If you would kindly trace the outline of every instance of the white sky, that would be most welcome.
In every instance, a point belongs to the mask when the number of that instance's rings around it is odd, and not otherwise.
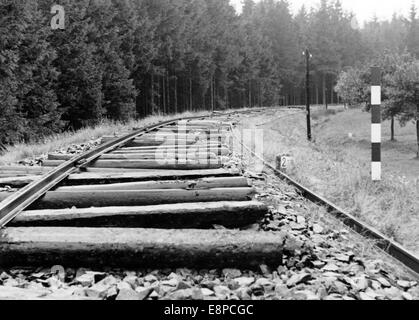
[[[413,2],[419,9],[419,0],[340,0],[344,9],[355,13],[359,22],[363,23],[368,20],[369,20],[375,15],[381,20],[390,19],[394,12],[407,16],[410,7]],[[294,13],[304,4],[308,7],[317,6],[320,2],[320,0],[288,0]],[[230,0],[231,4],[239,11],[240,11],[242,0]]]

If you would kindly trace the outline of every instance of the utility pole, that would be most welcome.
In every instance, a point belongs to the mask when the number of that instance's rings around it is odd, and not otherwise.
[[[311,126],[310,105],[310,59],[312,56],[307,48],[303,54],[306,59],[306,109],[307,129],[307,137],[308,141],[311,141],[312,137],[311,132]]]

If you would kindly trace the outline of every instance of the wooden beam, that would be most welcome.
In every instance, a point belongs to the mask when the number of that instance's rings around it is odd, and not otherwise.
[[[129,169],[87,168],[87,173],[78,173],[70,175],[68,179],[63,182],[64,185],[100,184],[129,182],[153,180],[160,180],[193,179],[212,176],[215,177],[226,177],[237,176],[240,172],[231,170],[221,169],[193,170],[155,170],[151,171],[148,169]],[[0,179],[0,186],[23,187],[41,176],[30,175],[31,176],[3,178]]]
[[[31,205],[29,209],[33,210],[38,209],[59,209],[76,207],[77,208],[99,207],[114,206],[134,206],[164,204],[186,202],[236,201],[246,201],[251,199],[254,193],[254,188],[215,188],[213,189],[190,190],[176,189],[154,189],[134,191],[84,191],[64,192],[52,191],[48,192],[41,198]],[[12,194],[11,192],[0,192],[0,201],[4,200]]]
[[[175,146],[176,144],[182,146],[189,146],[197,144],[197,145],[201,144],[217,146],[219,142],[224,143],[225,139],[223,138],[219,140],[217,137],[212,136],[208,143],[205,137],[201,136],[200,139],[177,139],[167,138],[169,139],[141,138],[135,139],[127,143],[126,146],[134,147],[141,146],[160,146],[164,145],[171,146]],[[115,137],[103,137],[100,143],[105,143],[111,141],[115,139]]]
[[[148,133],[137,138],[136,140],[153,140],[157,141],[166,140],[177,140],[175,139],[182,140],[192,141],[201,140],[207,140],[207,135],[205,131],[188,132],[184,131],[167,131],[165,132],[156,132]],[[215,131],[211,131],[211,140],[216,141],[220,138],[223,142],[226,138],[226,134],[217,132]],[[110,136],[105,136],[111,139],[115,137]]]
[[[211,148],[201,147],[197,148],[193,147],[189,148],[181,147],[177,148],[173,147],[167,147],[163,148],[157,148],[145,150],[139,150],[132,148],[125,148],[116,150],[111,152],[110,154],[136,154],[140,155],[145,154],[154,154],[157,152],[165,154],[173,154],[173,156],[176,154],[184,154],[193,156],[196,155],[204,155],[208,153],[212,153],[216,155],[220,154],[222,156],[226,156],[230,154],[229,149],[224,147],[219,148],[217,147],[209,147]]]
[[[157,152],[141,153],[118,153],[104,154],[98,159],[103,160],[131,160],[136,159],[138,160],[143,159],[147,159],[151,160],[155,159],[159,159],[163,160],[166,159],[170,160],[175,158],[177,156],[181,155],[191,160],[205,159],[209,158],[214,160],[216,157],[215,153],[189,153],[175,152],[155,151]],[[67,161],[73,157],[73,155],[61,154],[48,154],[48,160],[63,160]]]
[[[127,147],[162,147],[162,146],[169,147],[175,147],[176,142],[173,140],[160,141],[150,140],[134,140],[126,144]],[[184,146],[190,147],[193,146],[202,147],[203,145],[211,147],[217,147],[220,145],[217,141],[213,141],[207,142],[207,140],[191,141],[187,141],[183,140],[185,141],[177,141],[177,144],[179,147]]]
[[[173,159],[172,161],[158,160],[98,160],[90,164],[89,167],[104,168],[133,168],[156,169],[178,169],[187,170],[206,169],[210,169],[221,168],[223,165],[221,160],[216,159],[193,161],[189,160],[185,161],[177,161]],[[46,167],[53,167],[58,166],[64,163],[64,160],[44,160],[42,164]]]
[[[20,188],[40,178],[40,176],[34,175],[26,175],[28,176],[12,177],[4,178],[0,178],[0,187],[10,186],[11,187],[16,188]]]
[[[167,180],[190,179],[194,179],[206,177],[227,177],[236,176],[240,173],[235,170],[229,170],[221,168],[219,169],[193,170],[156,170],[150,171],[150,170],[139,172],[137,170],[123,169],[125,171],[119,172],[92,172],[73,174],[66,180],[65,180],[63,184],[68,185],[97,184],[131,182],[153,180]],[[92,168],[87,171],[95,169],[96,168]]]
[[[20,177],[24,177],[30,175],[36,175],[40,176],[43,174],[32,174],[21,172],[10,172],[6,173],[0,173],[0,178],[7,178]]]
[[[118,191],[127,190],[163,189],[205,189],[231,187],[249,187],[248,180],[244,177],[218,177],[216,178],[204,178],[192,180],[177,180],[147,181],[111,184],[75,186],[59,187],[53,191],[67,192],[78,191],[91,191],[120,190]]]
[[[262,264],[272,265],[276,267],[282,263],[282,253],[286,237],[281,233],[223,230],[181,229],[168,230],[162,229],[118,228],[82,228],[60,227],[23,227],[21,228],[6,228],[0,232],[0,260],[3,266],[30,265],[34,266],[61,265],[67,267],[77,267],[81,266],[90,267],[108,266],[113,267],[179,267],[212,268],[232,267],[239,268],[255,268]]]
[[[11,172],[15,173],[15,172],[27,174],[41,174],[46,173],[50,170],[40,166],[19,166],[13,165],[15,166],[0,166],[0,173],[7,173]]]
[[[161,134],[177,132],[180,130],[189,134],[195,134],[195,133],[199,134],[203,131],[203,127],[191,126],[186,126],[181,127],[165,127],[149,133],[152,134]],[[229,133],[229,131],[225,129],[221,129],[216,128],[218,129],[212,131],[219,133],[218,134],[224,135]]]
[[[227,201],[221,202],[183,203],[143,206],[124,207],[110,207],[75,209],[47,210],[34,210],[24,211],[11,222],[8,226],[62,226],[85,227],[131,227],[154,228],[210,228],[214,225],[221,225],[228,227],[236,228],[252,224],[263,218],[268,211],[267,206],[261,202],[253,201]]]
[[[156,139],[153,137],[148,137],[142,136],[132,140],[133,141],[137,141],[141,142],[144,141],[153,142],[157,144],[163,143],[165,139],[160,138]],[[111,136],[103,136],[101,142],[103,143],[111,141],[119,137]],[[188,140],[184,139],[178,139],[179,143],[184,143]],[[192,143],[196,140],[194,140],[190,139],[189,142]],[[170,138],[166,140],[175,140]]]
[[[219,121],[213,120],[191,120],[186,122],[187,126],[192,125],[190,126],[207,127],[229,127],[231,124],[232,123]]]
[[[103,168],[90,167],[86,168],[83,168],[76,172],[81,173],[86,173],[84,172],[91,173],[105,173],[103,174],[112,173],[133,173],[160,172],[164,172],[168,170],[166,169],[155,169],[149,170],[151,169],[137,168]],[[173,170],[176,171],[178,170]]]
[[[127,147],[127,146],[116,149],[112,152],[121,151],[131,150],[140,151],[148,151],[152,150],[153,151],[158,150],[177,149],[174,145],[169,146],[167,145],[157,145],[155,146],[131,147]],[[221,148],[228,148],[228,146],[224,144],[220,146],[218,143],[214,143],[216,144],[210,144],[209,146],[205,144],[198,144],[187,146],[178,145],[177,147],[178,150],[185,149],[191,151],[197,151],[205,149],[209,147],[210,148],[216,149]]]

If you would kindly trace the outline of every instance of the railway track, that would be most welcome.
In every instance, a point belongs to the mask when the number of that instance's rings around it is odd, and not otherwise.
[[[58,265],[154,267],[163,263],[167,266],[188,266],[223,267],[232,266],[255,267],[261,264],[280,264],[285,238],[278,234],[237,230],[263,218],[268,211],[267,205],[253,199],[254,191],[248,180],[234,167],[228,168],[230,150],[228,144],[231,122],[229,116],[215,116],[208,118],[192,118],[163,122],[120,137],[103,137],[103,143],[96,149],[74,157],[58,154],[50,154],[43,164],[49,171],[40,178],[29,177],[6,179],[9,185],[21,186],[31,182],[14,193],[0,192],[0,222],[3,228],[0,235],[0,265]],[[230,229],[213,229],[214,225],[221,225]],[[27,169],[42,172],[42,168]]]
[[[40,266],[62,265],[67,267],[166,268],[188,267],[193,268],[229,268],[256,269],[262,265],[275,267],[287,264],[300,255],[300,260],[305,260],[297,237],[285,231],[257,231],[247,227],[272,216],[272,210],[257,192],[251,182],[232,158],[232,142],[237,139],[234,128],[235,114],[212,114],[212,116],[170,120],[118,136],[103,137],[101,145],[97,148],[75,156],[65,154],[51,153],[41,167],[9,167],[0,169],[0,187],[10,186],[15,189],[0,192],[0,267],[21,265]],[[301,196],[325,208],[357,232],[376,241],[378,247],[418,274],[419,264],[416,257],[397,244],[279,171],[259,157],[267,170],[294,187]],[[243,146],[256,160],[259,156],[243,144]],[[266,110],[250,111],[247,116]],[[288,282],[300,275],[294,274]],[[356,286],[346,278],[346,283]],[[366,298],[360,292],[358,298]],[[310,268],[317,268],[315,262]]]

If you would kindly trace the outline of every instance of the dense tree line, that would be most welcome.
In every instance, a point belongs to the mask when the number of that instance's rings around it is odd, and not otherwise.
[[[389,22],[372,21],[363,29],[354,28],[352,14],[344,11],[338,1],[320,0],[317,8],[308,10],[304,7],[293,17],[288,2],[279,0],[243,1],[243,13],[237,14],[227,0],[15,0],[2,0],[0,6],[0,142],[5,144],[31,140],[52,133],[94,124],[105,118],[122,121],[157,113],[171,113],[188,110],[209,110],[267,105],[303,104],[305,100],[303,50],[308,47],[312,54],[312,103],[336,103],[340,98],[334,89],[340,71],[368,60],[381,48],[395,51],[408,50],[414,54],[419,54],[418,23],[415,14],[407,18],[395,17]],[[51,30],[51,6],[56,2],[65,8],[65,30]]]

